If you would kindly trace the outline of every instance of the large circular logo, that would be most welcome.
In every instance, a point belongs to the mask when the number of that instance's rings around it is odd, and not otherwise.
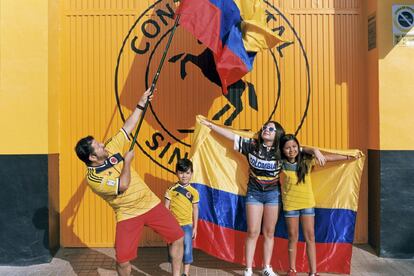
[[[267,16],[267,24],[273,31],[286,40],[273,49],[258,53],[253,70],[242,79],[228,87],[228,95],[223,94],[211,51],[204,46],[182,28],[178,28],[175,34],[159,79],[154,97],[149,110],[145,116],[145,122],[140,132],[137,144],[141,151],[156,164],[166,170],[173,173],[177,159],[188,156],[196,115],[201,114],[219,123],[237,128],[255,131],[267,120],[278,120],[286,127],[280,115],[281,104],[291,97],[285,87],[294,87],[296,82],[295,78],[284,78],[283,70],[295,70],[301,77],[305,76],[306,81],[300,84],[299,92],[306,101],[300,114],[288,127],[298,133],[306,117],[310,99],[310,84],[309,63],[301,40],[286,16],[276,7],[267,1],[263,0]],[[126,35],[119,53],[115,71],[115,96],[122,121],[134,108],[143,91],[149,87],[156,72],[174,23],[174,15],[175,7],[173,1],[159,0],[147,8],[135,21]],[[293,68],[293,59],[300,59],[301,69]]]

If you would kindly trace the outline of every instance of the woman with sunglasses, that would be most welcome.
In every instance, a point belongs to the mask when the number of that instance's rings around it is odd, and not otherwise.
[[[253,275],[252,269],[254,254],[258,237],[259,237],[261,229],[264,238],[263,251],[263,275],[270,276],[277,276],[270,265],[273,249],[275,228],[279,213],[281,202],[281,198],[279,176],[282,164],[279,143],[280,139],[285,133],[283,127],[278,123],[274,121],[270,121],[266,122],[257,134],[257,139],[253,139],[241,137],[235,134],[228,129],[221,127],[206,120],[201,120],[201,123],[224,137],[234,141],[234,149],[246,156],[249,164],[249,176],[248,187],[246,197],[246,209],[247,235],[245,243],[245,252],[246,268],[244,272],[245,276]],[[324,157],[318,149],[308,148],[302,149],[309,154],[313,154],[322,166],[326,161]]]

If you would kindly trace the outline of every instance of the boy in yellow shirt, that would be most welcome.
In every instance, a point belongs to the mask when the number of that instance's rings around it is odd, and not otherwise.
[[[192,250],[193,252],[192,240],[196,238],[197,232],[198,210],[199,195],[197,190],[191,186],[190,182],[193,172],[193,167],[192,163],[188,158],[179,159],[176,165],[176,174],[179,181],[165,192],[165,207],[170,210],[177,220],[184,232],[184,252],[183,257],[184,271],[182,276],[186,276],[189,275],[190,265],[193,261]]]

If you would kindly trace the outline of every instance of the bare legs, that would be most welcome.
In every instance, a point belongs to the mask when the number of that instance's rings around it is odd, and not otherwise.
[[[175,241],[169,246],[169,250],[172,261],[172,272],[174,276],[180,276],[180,272],[182,259],[183,255],[183,237]],[[130,262],[127,262],[123,263],[117,263],[116,268],[119,276],[130,276],[131,274],[131,266]]]
[[[306,248],[310,270],[311,273],[316,273],[316,248],[315,244],[314,223],[314,216],[301,216],[301,220],[302,228],[306,244]]]
[[[184,264],[184,274],[189,275],[190,265],[191,264]]]
[[[263,219],[263,229],[262,229],[264,240],[263,253],[264,261],[264,265],[270,265],[270,261],[272,256],[274,240],[274,234],[276,223],[278,218],[279,210],[279,205],[267,205],[263,206],[262,204],[246,204],[247,216],[247,236],[245,246],[246,267],[251,268],[252,266],[254,254],[258,237],[259,237],[262,224],[262,217]]]
[[[172,272],[174,276],[179,276],[180,274],[180,270],[183,257],[183,237],[181,237],[181,238],[173,242],[169,247],[169,251],[172,261]]]
[[[122,263],[117,263],[116,267],[118,274],[118,275],[123,276],[127,276],[131,275],[131,266],[130,262],[126,262]]]
[[[287,227],[288,231],[288,250],[289,262],[290,268],[294,269],[296,272],[296,260],[297,246],[298,236],[299,218],[295,217],[288,217],[290,218],[286,218]]]
[[[270,265],[271,260],[273,251],[275,229],[278,218],[279,210],[279,205],[265,205],[264,210],[262,231],[264,239],[263,254],[263,259],[264,265]]]
[[[311,273],[316,273],[316,249],[315,245],[314,222],[314,216],[301,216],[300,219],[302,225],[302,229],[304,236],[306,244],[306,248],[310,270]],[[286,219],[289,239],[288,243],[288,247],[289,259],[290,268],[296,270],[296,257],[298,236],[299,226],[299,217],[290,217]]]

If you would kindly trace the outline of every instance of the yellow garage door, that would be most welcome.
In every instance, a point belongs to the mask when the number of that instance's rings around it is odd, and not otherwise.
[[[136,149],[135,168],[156,194],[162,199],[166,189],[175,179],[173,172],[176,159],[188,155],[196,115],[201,114],[229,126],[256,131],[266,120],[273,119],[281,122],[288,132],[297,132],[303,144],[331,148],[365,147],[364,121],[360,119],[364,111],[360,102],[364,103],[363,62],[364,45],[361,1],[307,1],[286,1],[263,1],[268,14],[268,26],[287,41],[270,51],[259,53],[256,58],[253,71],[231,87],[229,96],[224,96],[211,69],[213,65],[209,51],[182,28],[178,28],[157,86],[158,90],[143,124]],[[122,120],[130,114],[142,92],[149,86],[156,70],[174,21],[173,14],[176,7],[172,1],[144,1],[79,0],[75,1],[62,1],[60,40],[61,59],[60,134],[60,178],[61,246],[112,246],[114,239],[114,216],[112,210],[86,186],[84,165],[78,160],[73,150],[78,139],[90,134],[99,140],[106,140],[122,126]],[[361,214],[358,218],[357,240],[366,241],[366,206],[361,204]],[[142,245],[158,245],[162,243],[158,236],[149,231],[144,233]]]

